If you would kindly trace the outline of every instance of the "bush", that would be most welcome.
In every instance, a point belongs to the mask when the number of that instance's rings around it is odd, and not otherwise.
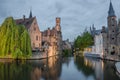
[[[72,51],[67,49],[63,50],[63,54],[62,52],[63,57],[68,57],[72,55]]]

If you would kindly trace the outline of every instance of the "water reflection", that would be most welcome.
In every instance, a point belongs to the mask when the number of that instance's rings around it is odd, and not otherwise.
[[[120,80],[116,74],[115,72],[114,65],[115,63],[111,61],[104,61],[99,59],[95,59],[87,57],[86,58],[80,57],[76,57],[74,61],[75,61],[75,64],[78,70],[83,72],[86,77],[93,76],[94,78],[94,80]]]
[[[27,65],[23,63],[19,64],[16,62],[12,63],[8,62],[10,63],[0,63],[0,80],[30,80],[30,77],[26,77],[26,76],[30,76],[30,75],[26,73],[30,73],[31,69],[31,66]],[[22,73],[22,74],[21,75],[21,73]]]
[[[86,62],[84,58],[85,57],[75,57],[75,58],[74,62],[76,66],[79,71],[83,71],[81,72],[87,77],[88,77],[92,74],[94,74],[94,68],[93,70],[91,65],[90,67],[91,63],[90,62],[88,67],[86,64],[85,66]],[[88,63],[87,62],[87,64],[88,64]]]
[[[17,62],[1,63],[0,64],[0,80],[58,80],[60,76],[61,72],[61,62],[58,61],[60,61],[60,57],[55,56],[57,57],[52,57],[47,59],[39,60],[35,60],[20,62],[21,61]]]
[[[32,61],[29,63],[33,62],[31,63],[34,64],[34,67],[31,72],[31,79],[34,80],[41,80],[39,79],[43,80],[41,79],[46,80],[59,80],[59,78],[61,74],[61,64],[60,59],[61,61],[60,57],[56,56],[55,57],[51,57],[47,59],[44,59],[40,61],[39,60],[37,61]]]
[[[5,61],[0,61],[0,80],[119,80],[119,79],[115,72],[114,67],[114,62],[107,61],[103,61],[98,59],[87,58],[79,57],[62,58],[58,56],[54,56],[56,57],[51,57],[47,59],[40,60],[22,61],[16,61],[18,62],[13,61],[9,61],[3,62]]]

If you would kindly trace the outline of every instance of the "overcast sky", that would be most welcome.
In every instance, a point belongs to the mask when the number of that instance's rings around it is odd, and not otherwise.
[[[78,35],[83,32],[86,27],[90,27],[90,25],[94,24],[97,29],[101,29],[102,25],[107,26],[107,19],[109,6],[110,0],[0,0],[0,24],[2,24],[2,23],[6,17],[12,16],[16,19],[21,18],[24,16],[22,15],[26,15],[26,17],[28,17],[30,12],[30,8],[32,7],[32,12],[34,17],[35,16],[37,17],[37,21],[39,25],[40,30],[42,31],[48,28],[48,27],[53,28],[51,27],[55,26],[55,18],[57,17],[61,17],[61,25],[62,29],[63,39],[67,39],[74,40],[74,38]],[[112,0],[113,5],[117,18],[120,18],[120,0]]]

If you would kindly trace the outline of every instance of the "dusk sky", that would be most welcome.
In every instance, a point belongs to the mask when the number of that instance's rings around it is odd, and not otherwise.
[[[88,27],[89,28],[93,23],[97,29],[101,29],[102,25],[107,26],[107,19],[109,6],[110,0],[0,0],[0,24],[2,24],[2,23],[6,17],[12,16],[16,19],[21,18],[24,16],[22,15],[26,15],[26,19],[28,17],[30,12],[30,8],[32,8],[33,17],[34,16],[36,16],[37,20],[37,21],[39,25],[40,30],[42,31],[48,28],[48,27],[53,28],[51,27],[55,26],[55,18],[57,17],[61,17],[61,24],[63,39],[70,39],[70,41],[73,41],[76,36],[83,32],[86,27]],[[113,5],[117,19],[120,18],[120,0],[112,0]]]

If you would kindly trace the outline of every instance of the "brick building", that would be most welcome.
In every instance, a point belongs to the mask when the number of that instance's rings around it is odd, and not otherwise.
[[[31,42],[31,46],[33,51],[39,50],[43,50],[43,49],[50,53],[49,55],[51,56],[58,53],[57,52],[57,51],[61,51],[62,49],[62,36],[60,22],[61,21],[59,17],[56,18],[56,23],[55,27],[51,28],[53,29],[48,28],[48,29],[42,32],[43,31],[40,31],[37,21],[36,17],[32,17],[32,12],[30,11],[29,19],[28,17],[27,19],[24,15],[22,19],[18,19],[14,20],[16,21],[16,24],[22,25],[26,26],[25,27],[28,31],[30,36]]]
[[[56,55],[57,53],[57,51],[61,51],[62,49],[62,36],[60,23],[60,19],[58,16],[56,19],[56,23],[55,27],[51,28],[53,29],[48,28],[48,29],[42,32],[42,45],[44,48],[48,48],[49,55],[47,56],[51,56],[52,54]],[[47,47],[45,47],[45,45],[49,46]],[[48,44],[46,44],[46,43],[47,43]]]
[[[33,51],[36,50],[40,50],[41,48],[42,38],[41,34],[37,21],[36,17],[32,17],[32,13],[30,10],[30,14],[29,18],[26,18],[24,14],[22,19],[17,19],[15,20],[17,24],[22,25],[24,25],[27,30],[28,30],[30,36],[31,42],[31,46]]]

